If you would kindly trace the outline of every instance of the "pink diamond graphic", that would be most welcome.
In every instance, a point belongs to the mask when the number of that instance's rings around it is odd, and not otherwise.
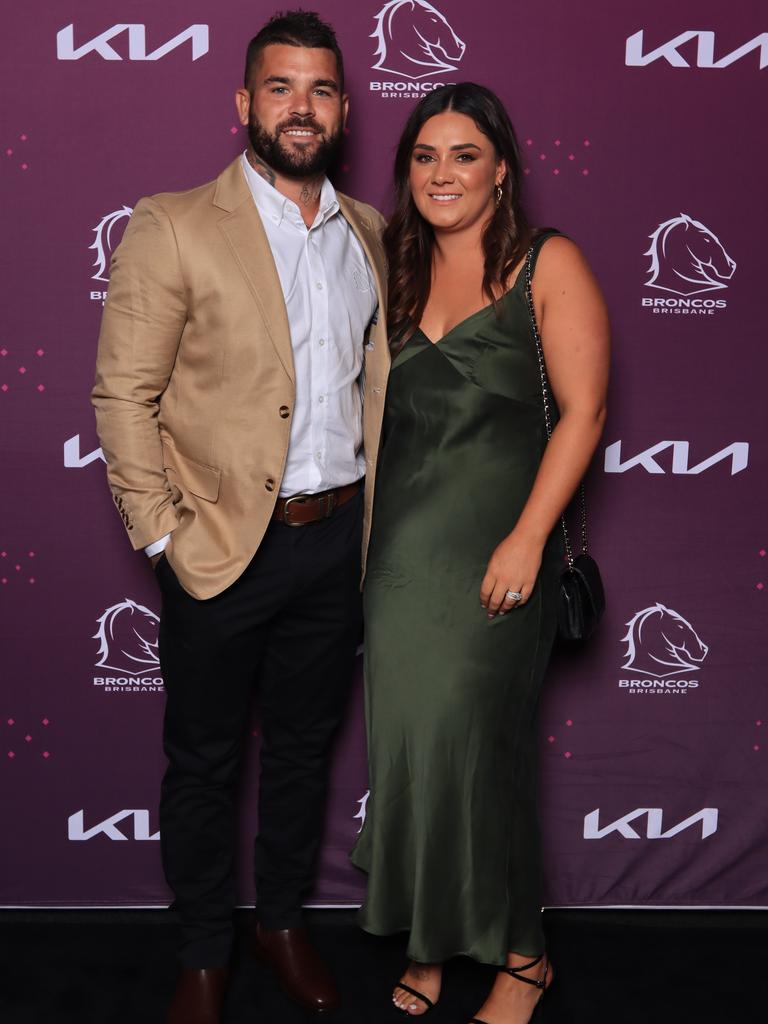
[[[544,160],[546,160],[546,154],[542,153],[540,154],[539,155],[539,159],[543,161]]]
[[[553,168],[553,174],[556,176],[560,174],[560,173],[559,169],[555,168],[554,170]]]
[[[573,725],[573,721],[571,719],[567,719],[565,724],[569,727]]]
[[[550,735],[548,738],[548,742],[551,743],[555,742],[555,737]]]
[[[9,726],[13,726],[15,724],[15,720],[13,718],[9,718],[7,721],[7,723]]]
[[[4,558],[7,557],[7,553],[6,551],[2,551],[1,553],[0,551],[0,557]]]
[[[26,133],[20,135],[20,140],[23,141],[27,141],[28,137]]]
[[[570,751],[566,751],[564,754],[564,756],[566,759],[570,759],[572,757],[572,753]]]
[[[50,757],[50,753],[48,751],[44,751],[41,756],[45,759],[47,759]]]
[[[24,172],[25,171],[28,169],[29,165],[27,163],[23,163],[21,164],[21,168]]]
[[[27,734],[24,738],[26,742],[31,742],[32,738],[31,735]]]
[[[754,751],[758,751],[760,750],[760,746],[756,744],[752,746]]]
[[[28,557],[33,558],[35,557],[35,552],[33,551],[29,551],[28,553]]]
[[[527,167],[525,168],[524,169],[524,173],[527,175],[529,175],[531,169]]]
[[[7,392],[8,388],[9,389],[7,384],[4,383],[0,388],[3,392]]]
[[[554,144],[559,147],[561,144],[561,140],[557,139],[555,141],[554,139]]]
[[[28,584],[34,585],[36,581],[34,577],[30,577],[28,582],[30,583]]]
[[[46,726],[50,724],[50,722],[48,718],[45,718],[41,720],[41,721],[44,726]]]
[[[568,155],[568,157],[569,161],[573,161],[575,159],[575,155],[572,153]]]
[[[761,549],[759,552],[759,556],[761,557],[765,557],[766,555],[766,551],[765,549]]]
[[[763,724],[762,720],[756,720],[755,725],[759,727]],[[11,724],[10,720],[9,723],[10,724]]]
[[[45,386],[41,384],[40,383],[37,387],[37,390],[42,393],[45,389]]]
[[[20,571],[21,571],[21,566],[18,564],[14,567],[17,572]]]
[[[582,175],[584,176],[588,176],[589,174],[589,170],[585,168],[586,169],[582,170]]]
[[[533,140],[529,138],[529,139],[526,140],[526,145],[530,146],[533,144]]]
[[[586,139],[585,139],[583,143],[583,144],[585,147],[589,147],[591,145],[590,140]]]
[[[9,148],[7,148],[6,151],[5,150],[7,156],[9,156],[13,155],[13,149]]]
[[[36,355],[40,357],[44,356],[44,351],[42,348],[38,348],[40,349],[36,350]]]
[[[0,355],[4,357],[8,354],[8,350],[4,348],[2,349],[0,349]]]
[[[765,586],[764,583],[760,582],[756,585],[756,587],[759,591],[763,590]]]
[[[14,752],[12,751],[8,751],[7,755],[9,759],[13,759],[16,756]]]
[[[8,580],[7,578],[3,577],[0,581],[3,584],[7,584]]]
[[[233,135],[236,135],[238,131],[238,127],[233,125],[230,129],[230,133]]]
[[[27,372],[25,367],[24,366],[20,366],[18,372],[23,375],[24,374]]]

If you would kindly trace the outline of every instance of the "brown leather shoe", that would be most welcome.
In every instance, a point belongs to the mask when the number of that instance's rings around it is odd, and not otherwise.
[[[229,978],[229,969],[223,968],[199,969],[181,968],[175,992],[168,1010],[166,1024],[221,1024],[221,1013]]]
[[[267,930],[257,923],[254,935],[253,950],[255,956],[272,966],[282,989],[289,997],[304,1008],[317,1012],[335,1009],[339,1004],[339,994],[329,970],[311,944],[305,927],[276,930]]]

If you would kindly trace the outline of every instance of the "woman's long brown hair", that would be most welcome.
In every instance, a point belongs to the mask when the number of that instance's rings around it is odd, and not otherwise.
[[[474,83],[462,83],[439,88],[425,96],[415,107],[407,121],[398,145],[394,165],[395,209],[383,236],[389,267],[389,298],[388,321],[393,347],[401,347],[420,323],[431,287],[434,237],[432,227],[419,213],[412,198],[409,181],[413,149],[422,126],[432,117],[447,110],[470,116],[480,131],[491,140],[498,158],[506,162],[507,172],[502,185],[502,197],[483,233],[484,271],[482,288],[490,303],[496,304],[499,291],[504,289],[512,270],[523,257],[530,243],[531,232],[520,198],[520,157],[515,131],[500,99],[490,90]]]

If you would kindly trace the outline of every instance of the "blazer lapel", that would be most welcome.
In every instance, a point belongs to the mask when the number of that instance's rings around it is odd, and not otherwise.
[[[368,383],[375,388],[382,389],[385,385],[390,366],[390,356],[386,320],[387,298],[387,276],[383,248],[376,228],[367,217],[356,209],[354,202],[342,194],[336,193],[343,216],[348,222],[364,250],[370,264],[376,285],[379,305],[377,319],[370,329],[369,339],[366,345],[364,373]]]
[[[265,230],[249,189],[238,157],[218,178],[213,203],[228,214],[219,221],[219,227],[226,239],[260,312],[265,327],[279,358],[291,381],[296,383],[290,332],[282,288]]]
[[[341,211],[363,248],[372,270],[377,289],[379,305],[379,321],[383,321],[383,315],[386,308],[386,276],[383,250],[380,241],[373,225],[364,215],[358,212],[353,203],[347,196],[337,192],[337,197]]]

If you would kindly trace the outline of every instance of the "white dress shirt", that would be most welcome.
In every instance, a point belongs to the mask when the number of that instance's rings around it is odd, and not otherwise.
[[[243,171],[265,229],[281,285],[289,323],[295,371],[296,392],[287,460],[279,494],[285,496],[300,493],[314,493],[350,483],[364,476],[365,460],[362,448],[362,380],[364,334],[377,309],[376,286],[364,251],[340,210],[335,191],[327,177],[322,184],[318,214],[308,229],[297,206],[256,173],[243,153]],[[164,550],[170,534],[144,549],[149,556]]]

